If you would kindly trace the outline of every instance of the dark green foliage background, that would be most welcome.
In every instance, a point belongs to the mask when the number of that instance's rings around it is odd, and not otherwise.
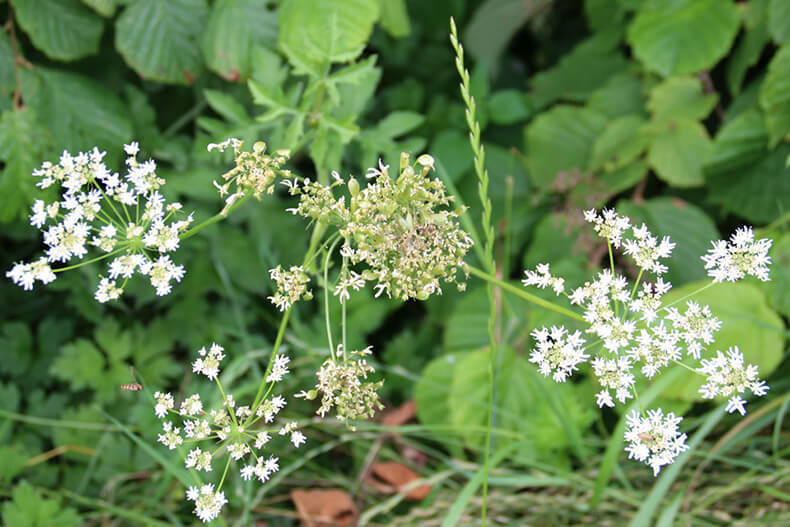
[[[360,175],[380,158],[396,166],[400,151],[431,152],[441,178],[452,182],[475,223],[480,216],[472,158],[448,33],[448,17],[455,16],[467,52],[486,150],[502,276],[517,281],[523,269],[547,261],[573,285],[591,276],[604,254],[581,223],[580,208],[612,206],[679,242],[668,279],[677,287],[706,278],[699,258],[714,240],[747,223],[774,239],[772,283],[748,282],[707,300],[735,325],[718,345],[739,344],[773,386],[765,402],[788,394],[785,336],[790,307],[790,215],[790,1],[775,0],[588,0],[576,2],[545,0],[337,0],[7,0],[0,3],[6,31],[0,32],[0,256],[4,271],[41,253],[41,243],[25,217],[39,192],[29,174],[45,160],[98,146],[114,169],[121,169],[123,143],[136,140],[168,180],[165,193],[204,220],[221,208],[212,183],[231,160],[206,153],[206,145],[233,136],[293,150],[291,167],[301,175],[326,180],[332,170]],[[131,284],[120,303],[103,307],[92,300],[99,270],[89,265],[29,294],[5,280],[0,283],[0,511],[6,526],[83,525],[114,517],[121,525],[186,525],[194,522],[178,482],[142,447],[117,430],[113,418],[151,445],[159,426],[146,393],[121,392],[120,385],[131,382],[130,365],[150,389],[185,389],[191,382],[188,365],[194,350],[215,340],[227,346],[236,398],[254,395],[280,316],[265,298],[272,292],[267,269],[299,264],[309,239],[305,223],[283,211],[292,201],[280,194],[247,204],[225,221],[183,244],[176,258],[188,272],[169,297],[156,298],[146,284]],[[458,472],[421,504],[442,517],[441,492],[457,495],[465,477],[456,460],[478,461],[485,427],[487,304],[480,282],[463,295],[451,290],[428,302],[402,305],[359,293],[349,303],[349,342],[353,347],[375,346],[374,360],[386,380],[382,395],[390,407],[416,396],[420,423],[405,442],[429,454],[429,463],[416,467],[426,478],[450,467]],[[506,295],[498,331],[506,345],[500,357],[495,416],[500,448],[522,441],[503,464],[514,473],[582,474],[596,467],[617,415],[596,410],[589,381],[558,386],[545,381],[526,360],[532,327],[562,321]],[[359,495],[355,478],[364,465],[375,428],[348,439],[345,428],[331,424],[310,427],[310,462],[283,453],[280,465],[294,468],[289,481],[266,489],[271,496],[319,482],[353,491],[363,509],[381,502],[374,495]],[[296,370],[286,389],[307,389],[326,352],[320,296],[296,309],[286,340]],[[259,505],[263,495],[233,480],[227,522],[261,519],[272,525],[292,525],[296,521],[276,512],[241,513],[242,506]],[[701,417],[709,408],[697,405],[692,379],[682,379],[660,395],[665,404]],[[620,512],[630,518],[653,482],[642,475],[631,492],[635,503]],[[408,520],[408,506],[375,517],[382,523]],[[290,408],[298,418],[315,409],[296,402]],[[334,439],[340,445],[329,455],[316,450]],[[776,426],[779,447],[788,443],[788,432]],[[385,446],[386,456],[400,458],[402,451]],[[738,421],[728,419],[713,441]],[[49,462],[35,457],[46,451],[56,454]],[[758,441],[751,454],[770,450]]]

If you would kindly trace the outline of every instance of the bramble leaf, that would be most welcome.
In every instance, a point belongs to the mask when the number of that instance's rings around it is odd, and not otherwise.
[[[203,32],[208,14],[206,0],[136,0],[131,5],[127,6],[117,20],[115,30],[115,45],[128,64],[144,78],[166,83],[189,84],[201,73],[203,66],[199,45],[199,38]]]
[[[103,29],[103,20],[77,0],[26,0],[21,2],[14,2],[14,11],[20,25],[30,37],[34,45],[52,59],[61,60],[73,60],[97,53]]]

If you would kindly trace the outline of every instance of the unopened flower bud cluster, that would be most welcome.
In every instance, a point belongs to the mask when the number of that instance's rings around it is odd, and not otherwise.
[[[251,195],[260,200],[263,195],[273,193],[275,182],[278,176],[283,177],[290,177],[290,171],[281,168],[288,159],[290,154],[288,150],[279,150],[271,154],[266,154],[266,144],[261,141],[254,143],[252,151],[243,151],[243,141],[235,138],[230,138],[220,144],[212,143],[207,146],[208,152],[216,149],[221,152],[230,147],[234,151],[235,167],[222,175],[222,183],[213,182],[222,197],[227,196],[222,213],[227,214],[230,206],[239,199],[247,195]]]
[[[139,150],[138,143],[125,144],[127,172],[124,176],[111,172],[103,162],[105,154],[97,149],[74,156],[64,151],[57,164],[46,162],[32,174],[40,179],[36,186],[44,189],[54,186],[60,187],[59,200],[51,203],[36,199],[29,222],[42,231],[46,255],[31,263],[18,263],[5,275],[27,290],[32,289],[35,281],[46,284],[54,280],[59,269],[51,268],[52,263],[73,264],[62,269],[80,266],[72,262],[84,258],[92,247],[110,261],[105,276],[101,277],[94,297],[101,303],[119,298],[127,281],[136,273],[146,276],[158,295],[167,295],[171,290],[173,281],[179,282],[184,275],[184,267],[174,263],[168,255],[179,248],[180,236],[192,222],[192,214],[183,218],[181,204],[174,202],[168,203],[159,191],[166,181],[157,175],[154,160],[139,162],[136,157]]]
[[[321,405],[316,414],[324,417],[334,406],[338,420],[343,421],[370,418],[374,416],[376,411],[383,408],[376,391],[383,385],[383,381],[373,382],[364,381],[368,375],[375,372],[374,368],[364,358],[372,353],[371,346],[360,351],[351,351],[345,354],[342,346],[338,346],[337,350],[330,358],[326,360],[316,374],[317,382],[315,389],[308,392],[301,392],[295,396],[311,400],[321,395]]]
[[[184,458],[185,467],[199,471],[212,472],[215,459],[225,452],[229,458],[225,463],[247,461],[240,467],[240,476],[247,481],[253,477],[264,483],[279,469],[279,457],[263,452],[273,435],[288,436],[294,447],[300,447],[307,439],[294,422],[286,422],[278,426],[274,424],[278,414],[287,405],[285,399],[279,395],[268,397],[254,407],[238,405],[232,394],[225,394],[219,381],[220,365],[225,356],[223,347],[215,343],[208,350],[204,347],[197,351],[199,356],[191,365],[194,372],[216,382],[220,390],[222,404],[217,408],[206,408],[199,394],[188,395],[178,406],[171,393],[156,392],[154,412],[158,418],[165,419],[158,441],[172,450],[188,447],[188,451]],[[207,522],[217,517],[222,507],[227,501],[220,487],[216,491],[211,483],[200,487],[191,487],[187,493],[187,498],[195,503],[195,513],[202,521]],[[267,383],[278,383],[288,372],[289,359],[282,355],[276,355]]]
[[[601,344],[599,352],[591,356],[587,353],[593,345],[588,345],[579,330],[571,334],[563,327],[539,328],[531,332],[536,343],[529,360],[537,364],[541,373],[563,383],[584,363],[590,360],[592,371],[602,388],[596,396],[598,407],[613,406],[635,397],[636,371],[651,379],[668,365],[686,360],[699,361],[697,365],[688,366],[707,379],[699,392],[704,398],[729,397],[727,411],[745,413],[743,394],[749,391],[756,396],[763,396],[769,388],[758,377],[757,366],[744,364],[743,356],[736,347],[709,359],[703,357],[721,324],[708,307],[688,300],[683,308],[662,305],[662,298],[672,287],[660,277],[669,269],[662,261],[670,256],[675,245],[666,236],[660,241],[649,233],[645,225],[631,227],[630,219],[611,210],[585,211],[585,218],[611,247],[623,247],[624,254],[631,257],[641,274],[649,272],[657,277],[631,286],[626,278],[610,269],[601,270],[595,279],[566,294],[564,279],[552,276],[548,263],[526,272],[525,285],[553,289],[557,295],[566,295],[571,304],[583,308],[582,316],[587,324],[585,331]],[[682,418],[656,410],[644,417],[629,416],[628,451],[632,457],[649,464],[656,473],[684,449],[685,434],[677,433],[677,425]],[[771,244],[770,240],[755,240],[749,227],[738,230],[730,242],[714,242],[714,249],[703,259],[714,281],[735,280],[750,274],[767,281],[769,259],[766,254]]]
[[[363,189],[354,177],[345,182],[335,173],[333,183],[328,186],[308,181],[287,181],[291,194],[300,196],[300,204],[291,212],[319,221],[335,225],[346,242],[340,251],[350,265],[364,263],[368,268],[357,274],[344,276],[355,281],[345,284],[344,291],[368,281],[375,282],[376,297],[385,292],[387,296],[404,300],[414,298],[425,300],[433,293],[441,294],[441,281],[455,282],[458,273],[468,274],[468,268],[463,259],[472,245],[472,238],[457,225],[458,213],[447,209],[452,202],[440,180],[428,177],[435,161],[428,155],[421,156],[411,165],[408,155],[404,154],[401,159],[400,172],[395,179],[389,175],[389,166],[380,163],[378,168],[372,168],[367,172],[368,183]],[[348,203],[346,196],[334,197],[333,187],[346,186],[348,193]],[[460,282],[457,286],[462,290],[466,283]]]

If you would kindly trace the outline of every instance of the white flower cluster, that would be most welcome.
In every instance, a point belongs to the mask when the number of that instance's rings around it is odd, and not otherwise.
[[[51,269],[51,263],[67,263],[86,256],[91,246],[102,254],[98,259],[112,258],[107,269],[108,277],[101,277],[94,297],[102,303],[119,298],[127,280],[137,273],[147,277],[159,296],[170,294],[172,281],[180,282],[184,275],[184,267],[175,264],[168,255],[178,248],[181,235],[192,222],[192,215],[176,220],[182,207],[178,202],[167,203],[159,190],[166,182],[156,174],[156,163],[151,160],[140,163],[136,157],[140,147],[135,142],[125,145],[127,172],[122,178],[118,173],[111,173],[103,161],[105,153],[95,148],[89,153],[81,153],[76,156],[64,151],[57,164],[46,162],[32,174],[41,179],[37,184],[42,190],[58,184],[62,193],[58,200],[51,203],[36,199],[29,222],[42,231],[47,255],[31,263],[18,263],[5,275],[26,290],[31,290],[36,280],[46,284],[54,280],[59,269]],[[70,269],[81,264],[74,264],[62,269]],[[119,286],[118,279],[124,279]]]
[[[364,357],[372,353],[372,348],[368,347],[360,351],[345,352],[340,344],[336,351],[323,364],[316,374],[317,380],[316,388],[307,392],[303,391],[295,395],[311,401],[321,394],[321,405],[317,414],[323,417],[335,406],[338,420],[343,421],[373,417],[376,411],[383,408],[376,391],[383,385],[383,381],[373,382],[364,382],[368,375],[374,373],[375,369],[369,365]]]
[[[703,258],[708,275],[712,277],[714,282],[737,281],[748,275],[754,276],[763,281],[770,280],[768,273],[771,259],[767,254],[773,243],[771,239],[762,239],[755,241],[754,234],[750,227],[745,226],[738,229],[731,237],[729,242],[722,240],[712,242],[713,247]]]
[[[687,300],[685,310],[662,305],[662,298],[672,287],[660,277],[669,269],[660,261],[669,257],[675,246],[666,236],[659,242],[644,226],[632,227],[630,220],[611,210],[604,210],[601,215],[592,210],[585,212],[585,217],[610,246],[623,247],[623,253],[631,257],[640,271],[638,281],[646,271],[656,276],[650,281],[630,285],[626,277],[607,269],[600,271],[596,278],[566,295],[571,304],[583,308],[582,317],[587,324],[585,331],[601,343],[601,351],[591,359],[592,371],[602,388],[595,397],[599,407],[613,407],[616,401],[622,404],[635,397],[636,366],[646,378],[652,378],[667,366],[685,360],[701,361],[698,366],[684,365],[707,378],[700,392],[704,398],[729,397],[727,411],[745,413],[743,395],[747,390],[756,396],[763,396],[769,388],[758,377],[757,366],[744,364],[743,356],[736,347],[709,359],[703,358],[706,347],[712,343],[721,323],[707,306]],[[536,343],[529,358],[545,376],[551,375],[556,382],[565,382],[590,356],[580,330],[570,333],[565,327],[537,328],[531,333]],[[629,439],[631,456],[652,466],[655,473],[683,450],[684,435],[677,434],[676,426],[681,421],[672,414],[665,416],[657,409],[645,419],[638,416],[630,418],[629,425],[634,432]],[[740,229],[730,245],[718,241],[718,256],[706,258],[706,263],[713,264],[730,279],[751,274],[767,278],[767,251],[771,240],[761,240],[755,243],[750,228]],[[534,271],[526,271],[525,285],[554,288],[558,295],[564,294],[564,280],[551,275],[548,264],[542,264]]]
[[[288,373],[288,357],[276,354],[266,382],[272,384],[261,401],[251,407],[238,405],[232,394],[225,394],[219,379],[220,363],[225,357],[223,346],[213,343],[208,350],[204,347],[198,350],[199,357],[192,363],[193,371],[216,382],[222,395],[220,407],[206,410],[199,394],[193,394],[184,398],[177,412],[173,394],[156,391],[154,412],[158,418],[163,419],[169,415],[181,420],[181,426],[176,426],[173,421],[163,421],[163,432],[158,437],[158,441],[173,451],[186,443],[190,443],[190,450],[184,458],[185,467],[199,471],[211,472],[213,459],[224,450],[228,453],[227,465],[232,461],[241,461],[249,457],[250,462],[240,467],[240,476],[247,481],[255,475],[263,484],[279,469],[279,458],[273,455],[264,456],[263,451],[275,432],[281,436],[288,436],[293,446],[297,448],[306,442],[306,436],[299,430],[296,422],[292,421],[279,425],[273,425],[276,417],[287,404],[281,395],[269,396],[272,387]],[[218,517],[222,507],[227,501],[220,487],[215,491],[211,484],[197,488],[192,486],[187,493],[188,499],[195,502],[195,513],[204,523]],[[202,448],[197,444],[203,441],[214,443],[210,448]]]
[[[287,271],[283,270],[282,266],[279,265],[269,271],[270,277],[276,284],[276,291],[274,295],[267,297],[282,313],[303,297],[309,300],[313,296],[306,286],[310,281],[309,277],[302,266],[293,266]]]
[[[634,458],[649,465],[653,470],[656,477],[663,466],[671,464],[677,456],[689,448],[685,443],[687,438],[686,434],[681,434],[676,427],[683,419],[671,412],[664,416],[661,409],[647,410],[647,418],[634,411],[626,417],[626,424],[625,439],[628,444],[625,449],[629,454],[629,459]]]

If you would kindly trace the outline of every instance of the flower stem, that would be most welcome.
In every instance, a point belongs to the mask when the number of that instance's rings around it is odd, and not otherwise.
[[[222,212],[218,213],[210,218],[197,225],[180,235],[180,240],[186,239],[196,234],[207,227],[224,219],[234,210],[240,206],[250,198],[251,194],[248,194],[243,197],[232,204],[224,214]]]
[[[555,304],[523,290],[513,285],[494,277],[480,269],[473,267],[469,267],[470,274],[496,285],[509,292],[527,301],[537,305],[564,315],[578,321],[585,322],[584,318],[577,313],[567,308]]]

